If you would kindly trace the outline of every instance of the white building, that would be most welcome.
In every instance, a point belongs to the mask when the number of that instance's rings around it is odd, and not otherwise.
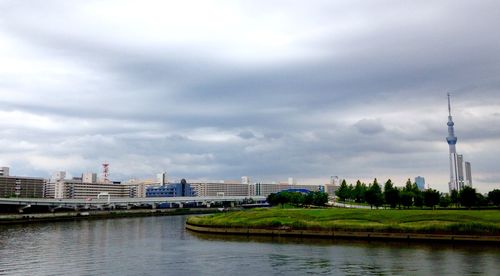
[[[69,199],[89,199],[96,198],[99,193],[105,192],[109,193],[112,197],[137,197],[137,186],[126,185],[118,183],[102,182],[97,181],[97,173],[85,173],[80,177],[75,177],[71,179],[66,179],[66,172],[61,171],[53,174],[49,181],[45,186],[44,193],[44,198]]]
[[[8,167],[0,167],[0,176],[9,176],[10,172],[10,168]]]
[[[246,185],[250,184],[250,177],[246,176],[242,176],[241,180],[241,184],[248,184]]]
[[[80,180],[76,179],[65,179],[55,183],[56,198],[79,199],[93,199],[97,198],[98,194],[103,193],[108,193],[112,198],[121,197],[119,198],[128,197],[136,197],[136,186],[132,186],[120,184],[104,183],[85,183]]]
[[[135,197],[141,198],[145,198],[146,196],[146,191],[148,187],[158,186],[157,179],[148,179],[140,180],[132,179],[123,184],[126,185],[130,187],[135,187],[136,193]]]
[[[228,183],[224,182],[215,182],[209,181],[207,182],[188,182],[193,190],[197,196],[248,196],[252,194],[252,185],[245,184],[232,182],[232,181]]]
[[[82,182],[85,183],[97,183],[97,173],[88,173],[90,172],[82,174]]]
[[[471,163],[469,162],[465,162],[465,173],[466,177],[465,184],[466,185],[470,187],[472,187],[472,180],[471,167]]]

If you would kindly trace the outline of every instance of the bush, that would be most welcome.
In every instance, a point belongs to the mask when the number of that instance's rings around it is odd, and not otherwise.
[[[320,191],[314,192],[310,192],[306,194],[298,192],[283,191],[278,193],[273,193],[267,196],[267,202],[273,206],[280,204],[283,206],[286,204],[290,204],[296,206],[296,207],[304,205],[310,205],[312,204],[318,206],[324,206],[328,201],[328,194]]]
[[[500,189],[494,189],[488,193],[488,199],[492,204],[496,206],[500,206]]]

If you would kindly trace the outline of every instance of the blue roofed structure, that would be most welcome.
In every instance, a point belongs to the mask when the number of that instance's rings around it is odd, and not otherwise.
[[[182,196],[190,197],[195,196],[195,193],[190,185],[186,181],[185,179],[182,179],[180,183],[170,183],[165,185],[154,187],[148,187],[146,190],[146,197],[184,197]]]

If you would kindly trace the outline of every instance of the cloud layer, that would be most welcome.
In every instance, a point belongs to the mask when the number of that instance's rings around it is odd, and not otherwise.
[[[498,51],[500,37],[497,1],[418,1],[335,2],[327,1],[267,1],[263,4],[250,1],[83,1],[68,4],[64,1],[45,1],[41,3],[6,1],[0,3],[0,127],[2,144],[0,164],[10,166],[15,174],[46,176],[57,170],[66,170],[76,175],[84,171],[97,171],[102,160],[110,161],[113,178],[147,177],[165,169],[174,178],[236,179],[245,174],[262,181],[284,180],[291,175],[305,183],[325,183],[332,174],[354,181],[391,178],[401,186],[407,178],[423,175],[432,187],[447,191],[448,163],[446,136],[446,92],[452,92],[459,152],[472,162],[475,187],[484,192],[500,186],[498,167],[500,159],[500,55]]]

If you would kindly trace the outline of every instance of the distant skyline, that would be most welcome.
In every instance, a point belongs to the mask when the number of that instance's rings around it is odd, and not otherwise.
[[[165,170],[173,179],[239,179],[244,175],[260,181],[284,181],[293,176],[299,183],[324,184],[333,174],[352,182],[359,179],[368,183],[376,177],[381,183],[390,178],[399,186],[419,175],[425,177],[426,184],[443,192],[448,190],[449,172],[447,136],[447,93],[452,93],[455,128],[460,152],[472,163],[473,187],[486,192],[500,187],[500,32],[499,1],[263,1],[7,1],[0,2],[0,166],[11,166],[11,174],[49,177],[52,172],[63,170],[73,175],[91,171],[99,172],[102,161],[110,162],[110,179],[151,178]]]

